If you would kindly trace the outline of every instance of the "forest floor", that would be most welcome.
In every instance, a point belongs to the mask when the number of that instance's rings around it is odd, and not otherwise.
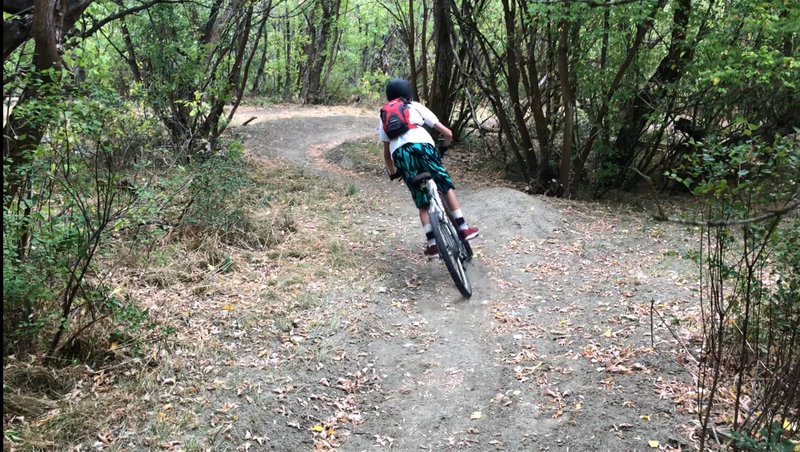
[[[452,148],[445,162],[453,177],[466,219],[481,230],[473,245],[477,255],[469,269],[475,292],[470,299],[461,298],[442,263],[422,258],[423,233],[406,187],[383,174],[375,111],[340,107],[239,107],[231,130],[241,137],[263,193],[250,213],[266,223],[275,240],[263,248],[229,252],[224,270],[210,259],[201,278],[196,267],[151,269],[127,283],[126,293],[149,304],[151,314],[175,325],[176,333],[151,359],[154,365],[84,372],[70,406],[40,419],[41,431],[59,432],[59,441],[45,434],[33,448],[60,449],[58,442],[67,437],[85,447],[113,450],[233,450],[450,451],[632,451],[693,449],[695,429],[694,381],[687,368],[688,348],[697,348],[696,266],[685,256],[696,248],[697,233],[682,227],[649,221],[646,213],[627,204],[573,201],[528,195],[484,169],[481,150]]]

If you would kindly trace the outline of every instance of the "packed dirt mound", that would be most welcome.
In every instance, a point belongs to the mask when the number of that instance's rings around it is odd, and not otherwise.
[[[385,168],[381,161],[378,161],[377,156],[373,159],[365,159],[363,155],[354,156],[347,152],[349,143],[345,144],[334,148],[325,153],[325,158],[331,162],[344,168],[350,170],[360,173],[368,172],[378,174],[384,174]],[[357,143],[358,146],[367,146],[367,141],[372,146],[378,149],[380,145],[366,138]],[[363,152],[361,154],[367,154]]]
[[[503,243],[512,238],[522,236],[532,240],[549,238],[553,236],[553,231],[563,226],[564,222],[563,215],[550,204],[540,197],[535,197],[514,189],[501,187],[472,191],[458,191],[458,197],[467,220],[481,229],[481,234],[485,240]]]

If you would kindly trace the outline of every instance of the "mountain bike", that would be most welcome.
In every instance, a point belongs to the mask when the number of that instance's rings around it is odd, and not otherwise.
[[[467,272],[467,264],[471,261],[473,253],[468,241],[462,238],[458,233],[452,217],[452,213],[433,180],[429,172],[419,174],[411,180],[412,184],[420,187],[427,191],[430,204],[428,210],[429,216],[440,258],[444,261],[446,267],[460,293],[466,298],[472,297],[472,289]]]

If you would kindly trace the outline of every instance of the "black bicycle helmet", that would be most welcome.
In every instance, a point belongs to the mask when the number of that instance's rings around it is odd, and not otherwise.
[[[410,84],[407,80],[403,79],[396,78],[389,81],[386,86],[386,92],[387,102],[401,97],[412,101],[413,97],[412,90]]]

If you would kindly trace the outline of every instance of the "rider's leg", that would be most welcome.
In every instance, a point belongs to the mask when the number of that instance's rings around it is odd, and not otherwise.
[[[430,219],[429,215],[428,210],[427,208],[419,208],[419,217],[423,226],[424,227],[429,224],[430,224]]]
[[[438,250],[435,243],[435,238],[427,208],[419,208],[419,215],[426,237],[426,247],[423,253],[427,258],[432,259],[438,256]]]
[[[452,211],[456,211],[461,209],[458,202],[456,198],[455,191],[454,189],[449,189],[445,194],[445,198],[447,202],[448,205]]]
[[[470,240],[478,235],[478,228],[470,228],[467,224],[464,218],[456,197],[454,189],[449,189],[444,195],[445,198],[452,212],[456,225],[461,233],[466,239]]]

